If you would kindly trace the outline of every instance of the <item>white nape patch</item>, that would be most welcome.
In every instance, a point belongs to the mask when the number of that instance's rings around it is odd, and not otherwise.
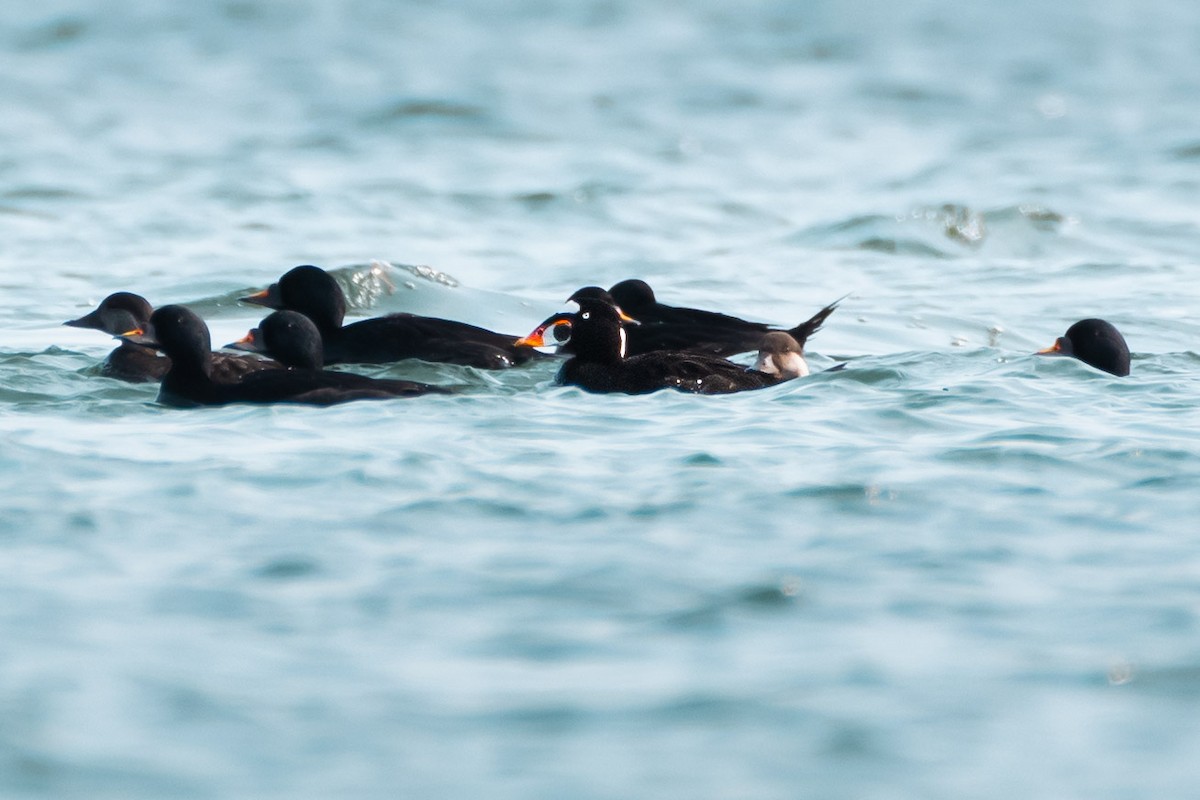
[[[619,328],[620,344],[620,356],[623,360],[626,356],[627,348],[627,334],[624,327]]]

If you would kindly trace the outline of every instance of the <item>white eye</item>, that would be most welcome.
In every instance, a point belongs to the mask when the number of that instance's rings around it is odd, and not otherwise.
[[[581,313],[581,318],[585,320],[590,319],[591,315],[590,312],[584,312]]]

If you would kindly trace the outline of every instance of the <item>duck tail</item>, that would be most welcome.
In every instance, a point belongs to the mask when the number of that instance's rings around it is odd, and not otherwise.
[[[817,332],[825,321],[848,295],[846,295],[821,309],[809,319],[795,327],[787,331],[803,349],[807,339]]]

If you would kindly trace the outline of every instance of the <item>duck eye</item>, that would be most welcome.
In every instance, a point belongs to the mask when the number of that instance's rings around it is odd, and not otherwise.
[[[590,312],[585,311],[581,313],[581,318],[585,320],[590,319],[591,315]]]

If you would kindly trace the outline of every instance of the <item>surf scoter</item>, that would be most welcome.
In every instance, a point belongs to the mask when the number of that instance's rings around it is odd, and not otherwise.
[[[268,288],[240,300],[276,309],[297,311],[313,320],[322,337],[325,363],[387,363],[409,358],[495,369],[507,368],[545,355],[533,349],[515,345],[513,337],[461,322],[406,313],[392,314],[343,325],[346,309],[345,295],[333,277],[317,266],[303,265],[290,270]]]
[[[80,318],[63,322],[65,326],[96,329],[117,337],[124,332],[144,327],[149,321],[153,312],[151,304],[142,296],[128,292],[116,292],[106,297],[96,309]],[[123,339],[120,345],[108,355],[101,368],[101,374],[129,382],[148,382],[161,380],[171,366],[170,359],[155,353],[153,349],[139,346]],[[251,372],[264,369],[279,368],[279,364],[257,356],[215,353],[212,359],[212,373],[215,379],[229,382]]]
[[[1057,339],[1053,345],[1037,352],[1038,354],[1071,356],[1091,366],[1116,376],[1128,376],[1130,372],[1130,353],[1125,339],[1115,326],[1102,319],[1090,318],[1076,322],[1068,328],[1065,334]]]
[[[641,323],[639,327],[627,327],[628,351],[631,356],[658,350],[671,350],[726,356],[756,350],[765,334],[780,329],[721,313],[692,308],[671,306],[657,302],[653,290],[645,281],[633,279],[616,283],[607,293],[599,287],[586,287],[575,294],[610,299],[624,312]],[[782,331],[793,337],[802,347],[837,307],[840,299],[823,308],[809,319],[793,328]]]
[[[578,386],[591,392],[641,394],[669,388],[691,393],[720,394],[767,387],[781,382],[782,378],[751,369],[715,356],[689,352],[657,351],[626,357],[627,328],[623,328],[619,309],[611,303],[595,297],[573,295],[572,299],[579,305],[579,312],[553,315],[520,341],[521,345],[538,347],[546,345],[546,333],[551,332],[560,342],[560,350],[571,355],[560,371],[557,379],[560,384]],[[570,336],[565,341],[557,335],[566,327]]]
[[[171,405],[185,406],[287,402],[320,405],[329,405],[353,400],[409,397],[435,392],[445,392],[442,388],[406,381],[379,380],[357,375],[308,369],[278,368],[253,372],[234,382],[222,382],[214,379],[210,334],[204,321],[192,311],[180,305],[168,305],[153,311],[148,327],[125,332],[122,338],[132,343],[161,350],[172,360],[171,367],[162,379],[159,401]]]

